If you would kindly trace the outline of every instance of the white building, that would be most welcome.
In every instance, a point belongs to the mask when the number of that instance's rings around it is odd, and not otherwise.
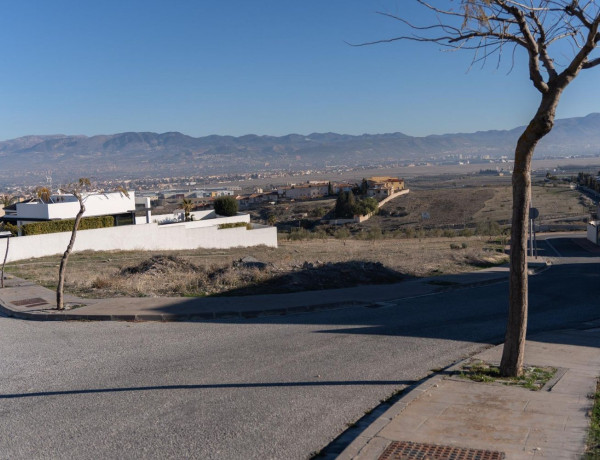
[[[77,198],[71,194],[53,194],[48,202],[37,199],[26,202],[17,203],[5,209],[6,213],[2,220],[18,225],[30,222],[36,222],[54,220],[74,219],[79,210],[79,204]],[[94,193],[83,194],[85,208],[84,217],[105,216],[115,216],[115,225],[119,225],[119,220],[132,223],[135,210],[135,192],[131,191],[128,196],[120,192]]]

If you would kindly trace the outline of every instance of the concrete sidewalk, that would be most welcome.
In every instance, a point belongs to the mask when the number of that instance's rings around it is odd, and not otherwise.
[[[409,280],[395,284],[359,286],[350,288],[280,294],[231,297],[206,297],[190,298],[148,297],[96,299],[84,299],[66,295],[66,304],[70,309],[60,312],[55,310],[55,292],[30,282],[14,277],[6,280],[4,289],[0,289],[0,312],[13,317],[38,320],[113,320],[136,321],[170,321],[203,320],[240,317],[245,318],[270,315],[281,315],[355,306],[376,307],[378,303],[405,298],[434,294],[451,289],[457,289],[504,281],[508,279],[508,267],[502,266],[470,273]],[[546,264],[537,264],[536,269],[543,268]]]
[[[403,459],[429,458],[434,459],[531,459],[538,458],[561,459],[579,459],[584,452],[593,401],[590,397],[595,391],[597,379],[600,375],[600,328],[586,330],[567,330],[537,335],[528,340],[526,347],[526,363],[537,366],[551,366],[559,369],[555,378],[538,391],[495,383],[479,383],[457,377],[455,373],[463,363],[457,365],[428,379],[399,399],[394,405],[368,425],[339,455],[330,448],[327,457],[346,460]],[[484,351],[472,358],[491,363],[499,363],[502,345]]]

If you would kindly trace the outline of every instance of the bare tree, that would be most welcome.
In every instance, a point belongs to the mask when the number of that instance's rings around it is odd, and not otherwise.
[[[2,208],[5,208],[11,205],[15,201],[15,197],[11,196],[7,194],[4,194],[0,195],[0,203]]]
[[[386,13],[381,14],[401,22],[410,34],[364,43],[358,46],[402,40],[434,43],[450,49],[469,50],[473,53],[473,63],[484,62],[493,56],[499,61],[508,53],[514,65],[514,60],[521,57],[517,50],[524,50],[523,56],[527,59],[530,80],[540,95],[539,107],[517,142],[512,180],[513,202],[510,254],[509,312],[500,372],[506,376],[516,376],[522,374],[528,310],[527,241],[527,227],[530,198],[531,179],[530,174],[532,157],[537,143],[553,129],[556,110],[564,89],[584,70],[590,69],[600,64],[600,57],[593,56],[599,41],[600,7],[595,0],[453,0],[435,1],[436,6],[423,0],[414,0],[431,14],[431,21],[424,25],[415,24],[406,18]],[[459,8],[451,8],[459,3]]]
[[[76,215],[69,243],[66,250],[63,255],[60,261],[58,282],[56,294],[57,303],[56,310],[64,310],[64,286],[66,267],[69,256],[72,251],[75,241],[78,228],[86,208],[84,203],[87,196],[83,194],[90,189],[90,180],[87,178],[80,178],[77,183],[64,187],[68,192],[77,198],[79,205],[79,210]],[[125,188],[119,186],[116,190],[129,198],[129,194]]]
[[[4,288],[4,277],[5,267],[8,255],[9,249],[10,235],[5,238],[6,240],[6,248],[4,257],[0,273],[0,288]]]
[[[77,183],[66,187],[69,192],[77,198],[79,205],[79,210],[76,215],[69,243],[61,259],[59,270],[58,282],[56,294],[57,305],[56,306],[57,310],[64,310],[64,284],[67,262],[74,245],[77,231],[85,210],[84,197],[83,192],[90,187],[90,182],[88,178],[80,178]]]

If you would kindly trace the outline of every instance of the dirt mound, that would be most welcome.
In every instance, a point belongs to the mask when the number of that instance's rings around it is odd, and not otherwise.
[[[152,274],[162,274],[185,271],[194,272],[198,270],[198,267],[184,259],[180,257],[169,255],[155,255],[134,266],[122,268],[120,272],[121,275]]]
[[[342,288],[365,284],[381,284],[399,282],[409,278],[404,274],[389,268],[378,262],[349,261],[337,263],[304,262],[304,264],[294,267],[287,273],[276,275],[272,274],[261,282],[220,292],[224,295],[246,295],[297,292],[311,290]]]

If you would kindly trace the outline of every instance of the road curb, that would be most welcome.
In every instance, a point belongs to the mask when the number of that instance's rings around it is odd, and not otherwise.
[[[252,310],[237,310],[217,311],[187,314],[153,313],[141,314],[80,314],[69,311],[62,313],[28,312],[15,310],[8,306],[0,298],[0,313],[13,318],[38,321],[111,321],[134,322],[170,322],[201,321],[238,318],[245,319],[274,316],[283,316],[353,307],[365,307],[372,304],[368,302],[352,301],[334,302],[314,305],[283,308]]]

